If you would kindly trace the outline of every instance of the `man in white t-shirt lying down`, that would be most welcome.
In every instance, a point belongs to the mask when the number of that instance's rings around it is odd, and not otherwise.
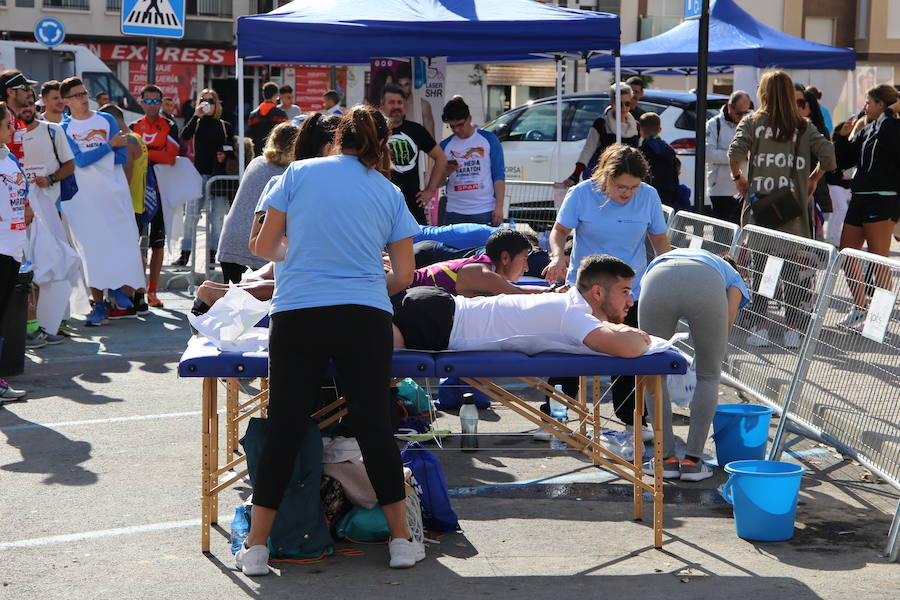
[[[531,354],[547,351],[579,353],[597,352],[613,356],[628,358],[641,356],[650,345],[650,338],[644,331],[621,324],[632,304],[631,283],[635,273],[626,263],[609,255],[594,254],[585,257],[580,264],[574,289],[554,294],[528,294],[470,298],[451,295],[438,287],[415,287],[393,297],[394,347],[429,351],[452,350],[470,350],[519,351]]]

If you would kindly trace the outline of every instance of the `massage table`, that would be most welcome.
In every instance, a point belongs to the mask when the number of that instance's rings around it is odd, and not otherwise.
[[[653,546],[662,547],[663,509],[662,436],[660,419],[654,420],[654,475],[650,484],[643,479],[642,464],[644,447],[640,436],[634,436],[634,459],[631,463],[600,446],[600,386],[594,381],[592,399],[587,398],[587,377],[636,375],[635,422],[640,424],[646,390],[654,397],[657,414],[661,414],[662,396],[661,375],[685,373],[688,365],[678,351],[669,350],[632,359],[593,355],[543,353],[530,356],[519,352],[454,351],[430,352],[404,350],[393,353],[392,376],[397,380],[407,377],[432,378],[457,377],[589,457],[595,465],[603,467],[633,484],[634,520],[643,520],[643,491],[649,492],[653,500]],[[201,550],[209,552],[211,525],[218,522],[218,494],[247,475],[246,467],[229,477],[231,471],[245,466],[245,457],[236,455],[239,423],[258,412],[265,417],[268,398],[268,358],[266,352],[222,352],[204,337],[193,337],[177,366],[179,377],[202,377]],[[517,379],[564,404],[575,418],[565,425],[560,424],[534,406],[492,382],[491,377]],[[226,463],[219,467],[219,421],[217,387],[219,378],[226,379],[225,436]],[[580,380],[578,397],[573,398],[557,390],[541,378],[552,376],[578,376]],[[312,415],[323,428],[346,414],[343,399],[337,399]],[[261,378],[260,393],[242,404],[238,402],[238,378]],[[330,365],[326,377],[335,375]]]

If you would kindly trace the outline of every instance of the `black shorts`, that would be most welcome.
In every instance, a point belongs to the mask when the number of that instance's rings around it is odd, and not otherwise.
[[[900,195],[887,196],[874,194],[853,194],[849,203],[844,222],[849,225],[859,227],[866,223],[873,223],[888,220],[896,222],[900,219]]]
[[[434,351],[446,350],[448,346],[455,312],[455,302],[454,297],[441,288],[429,286],[420,286],[407,289],[391,298],[394,312],[393,321],[403,335],[406,348],[410,349]]]
[[[149,225],[149,229],[148,244],[150,249],[162,249],[165,245],[165,226],[162,206],[160,206]],[[147,225],[141,225],[142,214],[135,214],[138,229],[139,235],[143,236],[147,230]]]

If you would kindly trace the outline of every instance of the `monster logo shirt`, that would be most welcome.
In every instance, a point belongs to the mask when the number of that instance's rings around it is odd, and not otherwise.
[[[423,126],[413,121],[404,120],[400,127],[392,129],[392,134],[388,141],[393,167],[391,181],[399,187],[408,203],[411,199],[415,203],[415,196],[421,189],[418,165],[419,152],[428,153],[436,146],[436,142]]]

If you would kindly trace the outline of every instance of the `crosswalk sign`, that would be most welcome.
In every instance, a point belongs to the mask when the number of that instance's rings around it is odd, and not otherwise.
[[[136,35],[148,37],[175,38],[182,39],[184,35],[185,13],[185,0],[122,0],[121,31],[124,35]]]

